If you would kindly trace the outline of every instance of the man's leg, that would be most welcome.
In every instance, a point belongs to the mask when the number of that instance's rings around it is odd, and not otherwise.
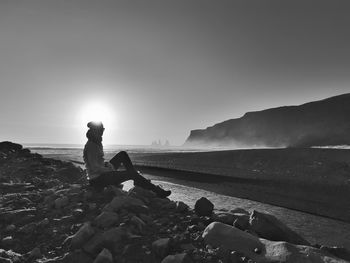
[[[137,173],[133,175],[134,185],[142,187],[142,188],[150,190],[157,194],[158,197],[164,198],[170,195],[171,193],[171,191],[169,190],[165,190],[163,189],[159,186],[154,185],[151,181],[152,180],[148,180],[139,173]]]
[[[122,151],[117,154],[109,161],[113,166],[116,171],[120,166],[122,163],[129,172],[134,172],[136,171],[132,163],[130,158],[126,152],[124,151]]]
[[[109,185],[113,185],[118,186],[122,183],[129,180],[133,180],[133,174],[129,173],[130,172],[114,171],[109,171],[111,172],[107,172],[103,173],[95,179],[91,180],[90,183],[93,186],[98,189],[102,189],[107,186]]]

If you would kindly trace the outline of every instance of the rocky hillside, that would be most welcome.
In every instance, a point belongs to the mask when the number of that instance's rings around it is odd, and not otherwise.
[[[250,213],[238,207],[230,211],[217,211],[212,203],[204,197],[198,200],[193,209],[180,201],[159,198],[152,192],[136,187],[126,191],[113,186],[105,188],[102,192],[97,192],[89,187],[85,179],[84,171],[70,163],[46,158],[32,153],[20,145],[2,141],[0,145],[0,262],[81,262],[108,263],[155,262],[170,263],[203,262],[223,262],[227,263],[246,262],[348,262],[350,254],[345,248],[325,247],[317,244],[311,245],[303,238],[281,223],[272,215],[254,211]]]
[[[192,130],[188,138],[185,143],[185,146],[223,146],[227,147],[231,146],[236,147],[302,147],[332,145],[350,145],[350,93],[317,101],[308,103],[297,106],[288,106],[247,113],[242,118],[228,120],[205,129]]]

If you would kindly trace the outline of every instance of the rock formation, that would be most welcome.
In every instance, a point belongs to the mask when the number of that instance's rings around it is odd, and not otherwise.
[[[50,159],[31,153],[20,145],[5,142],[0,144],[0,262],[14,262],[69,263],[86,262],[103,263],[160,262],[164,263],[217,262],[229,263],[236,262],[331,262],[343,263],[350,259],[350,253],[344,248],[311,246],[301,237],[271,215],[263,214],[256,211],[249,212],[239,208],[226,212],[217,213],[209,200],[202,198],[197,204],[197,211],[208,211],[207,215],[198,214],[184,203],[156,197],[153,192],[137,187],[126,191],[113,186],[107,187],[101,192],[97,192],[86,184],[84,171],[70,163]],[[265,238],[271,238],[279,241],[272,241]]]
[[[260,111],[246,113],[243,117],[229,120],[219,123],[205,129],[192,130],[188,138],[185,143],[185,146],[207,146],[240,147],[301,147],[335,145],[350,145],[350,93],[318,101],[312,102],[296,106],[288,106],[268,109]]]

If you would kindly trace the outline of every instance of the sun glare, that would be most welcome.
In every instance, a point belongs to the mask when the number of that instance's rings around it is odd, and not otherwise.
[[[82,107],[79,118],[82,124],[86,126],[86,124],[90,121],[102,121],[105,127],[111,128],[115,124],[114,119],[115,117],[112,110],[110,109],[106,103],[98,102],[89,102]]]

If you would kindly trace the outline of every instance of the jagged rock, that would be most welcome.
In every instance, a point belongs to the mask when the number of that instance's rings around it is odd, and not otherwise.
[[[213,211],[214,207],[213,203],[208,200],[207,198],[203,197],[196,201],[195,206],[195,211],[197,215],[202,216],[211,216],[211,215]]]
[[[87,222],[76,232],[72,238],[71,243],[72,248],[75,249],[82,247],[84,243],[88,241],[95,233],[95,231],[91,225],[91,223],[89,222]]]
[[[234,250],[244,254],[251,258],[256,258],[254,251],[257,248],[261,250],[265,247],[263,245],[258,238],[238,229],[232,226],[218,222],[213,222],[207,226],[203,233],[202,237],[204,238],[205,243],[210,245],[214,247],[221,247],[227,250]]]
[[[113,258],[112,254],[108,249],[104,248],[98,255],[94,261],[93,263],[113,263]]]
[[[160,262],[162,263],[189,263],[193,262],[189,256],[185,253],[180,253],[182,254],[170,255],[169,255]]]
[[[155,255],[159,258],[162,259],[167,255],[168,255],[170,248],[171,239],[169,238],[162,238],[157,240],[152,243],[152,250]]]
[[[115,224],[119,221],[119,217],[117,213],[112,212],[108,212],[104,211],[98,216],[94,219],[96,225],[101,228],[107,228]]]
[[[276,241],[286,241],[290,243],[304,245],[310,245],[310,243],[303,238],[285,225],[272,215],[258,212],[254,210],[250,216],[249,224],[250,224],[249,228],[256,233],[261,237],[269,240]]]

